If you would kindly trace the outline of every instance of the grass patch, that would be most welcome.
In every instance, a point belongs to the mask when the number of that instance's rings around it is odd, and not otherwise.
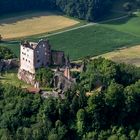
[[[50,41],[52,45],[56,49],[65,51],[65,53],[70,55],[70,56],[73,60],[80,59],[86,56],[96,56],[106,52],[112,51],[118,48],[120,48],[126,46],[132,46],[130,45],[140,43],[140,38],[138,37],[117,31],[97,25],[98,26],[92,26],[81,29],[79,29],[61,34],[50,37],[49,38]]]
[[[30,86],[31,85],[29,85],[24,82],[19,80],[17,76],[17,74],[18,70],[16,69],[12,69],[14,70],[9,70],[2,73],[1,72],[0,81],[2,84],[7,84],[12,85],[18,87],[26,88]]]
[[[102,25],[109,28],[114,29],[118,31],[124,32],[130,34],[134,35],[135,36],[140,36],[140,27],[139,29],[140,21],[140,12],[136,12],[138,13],[135,13],[133,17],[129,17],[125,18],[115,21],[113,21],[103,24]]]
[[[123,62],[128,64],[132,64],[137,66],[140,67],[140,46],[133,46],[135,47],[126,48],[121,50],[117,50],[113,52],[108,53],[101,55],[103,57],[107,59],[110,59],[116,62],[122,63]]]

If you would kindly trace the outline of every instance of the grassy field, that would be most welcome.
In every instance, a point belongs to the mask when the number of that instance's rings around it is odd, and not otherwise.
[[[95,56],[115,50],[119,48],[124,47],[132,46],[136,44],[140,44],[140,38],[129,34],[117,31],[116,30],[98,25],[94,26],[92,26],[67,32],[57,35],[52,36],[48,38],[53,47],[53,49],[61,50],[65,51],[66,54],[70,54],[69,55],[72,60],[80,59],[86,56]],[[17,55],[18,57],[19,53],[19,41],[8,41],[0,45],[7,46],[14,51]],[[28,39],[34,41],[38,41],[38,39],[32,38]]]
[[[37,12],[29,13],[31,12],[24,14],[22,14],[17,16],[9,17],[8,18],[2,17],[0,20],[0,33],[3,37],[5,39],[17,38],[34,35],[38,34],[47,33],[58,30],[70,27],[79,24],[79,21],[72,19],[66,17],[61,15],[62,14],[47,12]]]
[[[132,34],[134,36],[139,36],[140,38],[140,27],[139,29],[140,23],[140,12],[135,12],[133,16],[134,17],[129,17],[115,21],[109,22],[102,25],[105,27],[110,27],[108,28],[114,29],[118,31],[123,32],[130,34]]]
[[[28,85],[22,81],[19,80],[17,76],[17,74],[18,70],[14,69],[15,70],[10,70],[6,72],[2,73],[1,74],[0,78],[0,82],[4,84],[8,84],[18,87],[26,88],[30,86],[31,85]]]
[[[140,45],[137,45],[139,46],[135,46],[130,48],[125,48],[121,50],[117,50],[112,52],[101,55],[103,57],[107,59],[113,60],[113,61],[121,63],[122,62],[129,64],[132,64],[137,66],[140,67]]]
[[[68,53],[72,59],[80,59],[86,56],[96,56],[102,54],[106,52],[112,51],[125,46],[130,46],[136,43],[140,44],[140,38],[124,33],[113,30],[112,29],[103,27],[99,25],[94,26],[88,27],[81,29],[80,29],[73,31],[50,37],[49,39],[51,43],[54,47],[55,49],[59,49],[65,51],[67,55]]]

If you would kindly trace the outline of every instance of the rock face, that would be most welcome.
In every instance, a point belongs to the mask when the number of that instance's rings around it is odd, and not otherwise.
[[[21,81],[22,80],[27,83],[33,85],[35,85],[36,81],[35,80],[35,74],[33,74],[27,71],[20,69],[18,71],[18,77]]]
[[[18,67],[19,66],[19,62],[18,59],[10,59],[6,60],[2,59],[4,60],[0,60],[0,71],[8,70],[12,68]]]

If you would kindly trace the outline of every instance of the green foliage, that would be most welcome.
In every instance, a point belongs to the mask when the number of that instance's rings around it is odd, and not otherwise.
[[[77,113],[77,130],[80,135],[84,133],[84,129],[85,125],[84,127],[85,119],[85,111],[83,109],[79,109]]]
[[[122,102],[124,102],[123,87],[122,86],[115,83],[111,83],[108,88],[105,94],[105,98],[106,104],[114,108],[117,106],[121,106],[120,107],[122,106]]]
[[[40,10],[40,9],[47,10],[59,10],[69,15],[80,18],[80,19],[84,19],[91,20],[97,19],[102,16],[102,12],[107,13],[108,10],[111,9],[111,0],[103,1],[105,0],[97,0],[99,1],[93,0],[56,0],[38,0],[30,1],[24,0],[20,1],[18,0],[14,0],[14,2],[12,2],[9,0],[7,0],[5,3],[4,0],[1,0],[0,3],[1,6],[0,13],[7,13],[20,11],[33,10],[33,9]],[[18,6],[21,5],[20,7]],[[14,8],[11,8],[12,7]]]
[[[5,47],[1,47],[0,45],[0,59],[8,59],[15,58],[15,54],[14,56],[13,52],[11,52],[11,50]]]
[[[41,139],[52,140],[61,140],[65,139],[69,140],[73,139],[74,140],[80,139],[87,140],[139,140],[140,136],[140,121],[139,117],[140,113],[140,91],[139,68],[132,67],[121,64],[117,64],[108,60],[102,59],[104,58],[100,58],[89,62],[86,66],[86,71],[80,74],[81,78],[78,83],[73,89],[69,90],[65,93],[66,99],[62,100],[61,98],[50,98],[46,99],[42,98],[39,94],[32,94],[28,93],[22,89],[9,85],[0,85],[0,139],[22,140],[26,139],[27,140]],[[86,88],[83,83],[87,83],[88,88],[91,83],[87,80],[89,76],[94,75],[95,71],[97,73],[99,70],[100,75],[97,79],[101,80],[100,85],[104,84],[106,86],[100,91],[96,90],[96,83],[92,88],[93,92],[91,96],[87,97],[85,96],[87,88]],[[122,78],[125,82],[123,85]],[[106,79],[108,80],[105,84]]]
[[[53,76],[53,71],[52,73],[51,69],[47,68],[41,68],[37,70],[36,73],[36,80],[43,86],[49,86],[50,88],[52,80]]]

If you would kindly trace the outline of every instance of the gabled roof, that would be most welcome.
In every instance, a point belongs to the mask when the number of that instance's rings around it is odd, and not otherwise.
[[[26,40],[21,42],[21,46],[22,45],[25,47],[27,47],[31,49],[36,49],[40,43],[45,42],[49,44],[49,42],[50,41],[46,40],[41,39],[41,41],[40,39],[38,43],[34,42],[30,42]]]
[[[37,93],[40,93],[41,90],[38,88],[32,87],[28,87],[27,90],[29,93],[35,93],[33,94]]]

